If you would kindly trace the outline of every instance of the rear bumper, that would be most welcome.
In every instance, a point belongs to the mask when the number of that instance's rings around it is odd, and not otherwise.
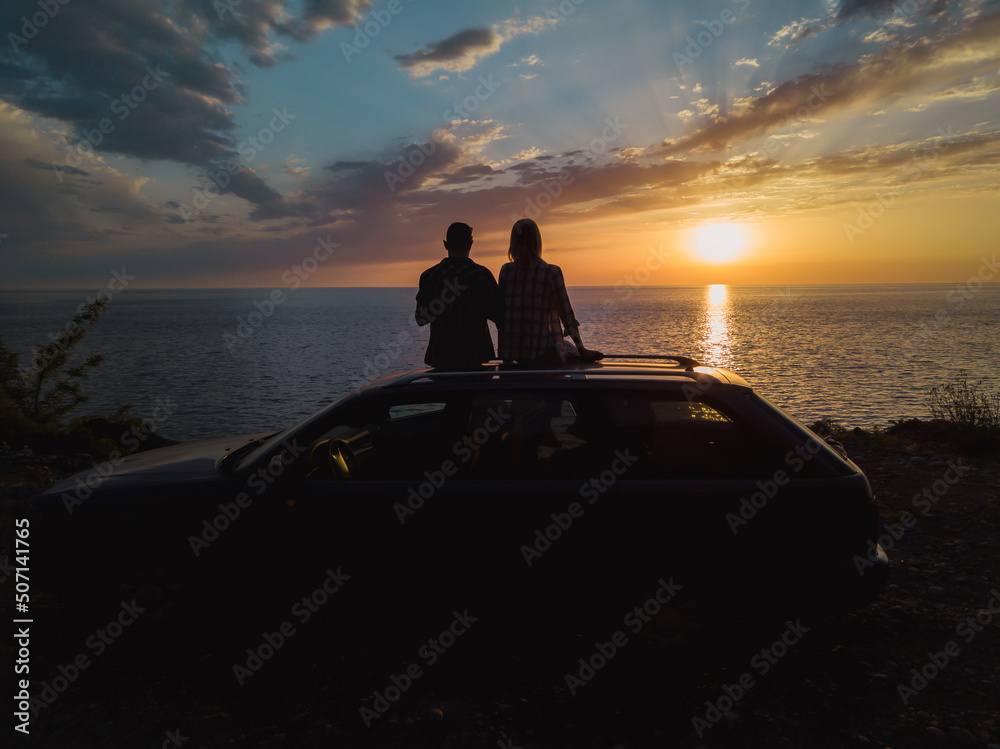
[[[884,550],[878,546],[875,558],[870,558],[867,554],[821,562],[803,562],[800,558],[785,559],[760,567],[745,567],[724,581],[717,577],[707,577],[701,580],[702,597],[723,608],[737,610],[751,616],[756,612],[765,616],[777,614],[786,617],[809,615],[821,616],[858,610],[876,601],[887,585],[890,563]]]

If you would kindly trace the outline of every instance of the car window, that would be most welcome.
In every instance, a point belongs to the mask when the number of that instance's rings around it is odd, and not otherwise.
[[[604,406],[612,430],[618,437],[618,442],[636,458],[629,470],[630,478],[744,478],[770,476],[781,463],[778,451],[748,425],[742,423],[713,404],[652,394],[609,394],[603,398]]]
[[[402,401],[377,401],[354,411],[343,421],[334,420],[309,446],[304,472],[307,480],[440,480],[441,476],[471,480],[578,478],[586,474],[600,441],[587,436],[604,432],[593,423],[598,411],[592,405],[559,394],[527,392],[501,393],[455,395],[449,398],[421,399],[410,395]]]
[[[433,481],[445,478],[481,481],[510,480],[585,480],[612,466],[628,468],[620,477],[638,479],[767,477],[781,464],[773,449],[751,429],[712,403],[665,397],[656,393],[516,391],[420,397],[411,393],[371,401],[340,420],[334,419],[308,449],[304,475],[313,480],[382,480]]]
[[[504,479],[547,478],[571,478],[577,475],[586,461],[589,442],[585,434],[585,415],[577,401],[556,393],[514,393],[503,400],[504,424],[497,437],[481,446],[477,475],[484,477]]]
[[[444,411],[447,404],[443,402],[430,402],[426,403],[413,403],[399,404],[391,406],[388,411],[388,419],[391,421],[399,419],[431,414]]]
[[[342,414],[333,413],[324,431],[310,443],[303,472],[305,478],[312,480],[380,480],[425,479],[427,475],[441,470],[444,462],[455,458],[456,445],[467,431],[470,423],[469,397],[460,395],[443,400],[439,393],[432,399],[406,394],[402,399],[373,399]]]

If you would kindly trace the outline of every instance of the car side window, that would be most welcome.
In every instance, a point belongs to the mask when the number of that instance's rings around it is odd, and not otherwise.
[[[576,478],[584,474],[592,458],[592,444],[587,434],[591,429],[590,409],[582,409],[578,400],[549,392],[499,391],[425,400],[411,399],[384,407],[367,422],[347,430],[363,436],[361,440],[368,448],[369,462],[349,474],[351,479],[409,480],[439,480],[443,476],[449,479],[479,481],[526,479]],[[351,444],[360,440],[341,437]]]
[[[753,478],[771,475],[780,462],[776,450],[762,441],[757,433],[713,404],[695,400],[669,398],[653,394],[612,394],[603,400],[611,427],[622,443],[637,458],[629,473],[629,478]]]
[[[457,443],[467,431],[470,420],[469,398],[458,396],[443,398],[438,394],[434,397],[424,398],[409,396],[401,400],[378,399],[366,404],[364,408],[354,410],[341,421],[337,420],[309,445],[303,477],[309,480],[397,480],[426,479],[426,474],[440,470],[445,461],[454,460]]]
[[[406,403],[393,405],[389,407],[387,417],[389,421],[394,421],[416,416],[433,414],[443,412],[447,406],[446,402],[432,401],[434,402]]]
[[[350,424],[337,424],[311,444],[309,479],[391,480],[424,481],[444,478],[477,481],[572,478],[584,475],[593,458],[594,443],[587,435],[593,431],[593,407],[585,408],[577,400],[552,392],[496,392],[421,399],[411,397],[390,403],[382,402],[353,417]]]
[[[696,478],[747,478],[770,476],[781,461],[756,433],[711,403],[666,397],[655,393],[567,393],[519,390],[506,392],[417,395],[374,400],[333,424],[309,446],[303,476],[311,480],[390,480],[423,481],[435,476],[466,480],[586,480],[619,459],[617,465],[628,465],[626,478],[643,479]]]
[[[481,448],[481,475],[504,479],[547,478],[566,478],[575,476],[585,458],[588,442],[582,430],[583,416],[576,401],[558,394],[519,392],[504,400],[505,423],[498,435],[499,439],[493,439]]]

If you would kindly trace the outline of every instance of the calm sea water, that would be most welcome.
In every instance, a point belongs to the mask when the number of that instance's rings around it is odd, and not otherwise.
[[[962,370],[994,387],[1000,387],[1000,286],[993,284],[974,291],[945,285],[739,287],[574,288],[569,291],[587,346],[609,353],[683,354],[736,371],[762,393],[808,423],[829,416],[849,426],[886,425],[890,419],[928,416],[925,392],[934,385],[950,381]],[[293,291],[266,318],[268,289],[226,290],[124,290],[116,296],[80,348],[107,357],[85,386],[91,397],[83,411],[107,414],[128,401],[138,417],[153,416],[159,400],[173,405],[156,430],[168,437],[184,440],[285,428],[374,377],[421,366],[428,331],[412,324],[415,289],[301,289]],[[29,359],[32,348],[63,328],[91,291],[0,292],[0,331],[6,345]]]

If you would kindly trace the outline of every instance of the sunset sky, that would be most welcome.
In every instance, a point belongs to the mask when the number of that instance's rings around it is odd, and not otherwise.
[[[0,19],[0,288],[103,288],[123,267],[136,287],[281,287],[295,266],[311,268],[304,283],[316,286],[414,286],[419,272],[442,256],[441,240],[450,221],[466,221],[476,230],[473,258],[498,272],[514,219],[530,215],[541,225],[548,260],[562,265],[568,285],[613,285],[644,267],[652,284],[964,282],[997,252],[1000,222],[1000,2],[980,0],[828,0],[824,2],[580,0],[471,3],[457,0],[184,0],[4,0]],[[338,244],[328,257],[317,238]]]

